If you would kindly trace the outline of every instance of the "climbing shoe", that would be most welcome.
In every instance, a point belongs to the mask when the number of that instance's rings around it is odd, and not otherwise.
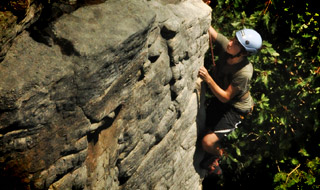
[[[212,174],[216,175],[220,175],[222,174],[222,170],[220,166],[219,167],[219,163],[220,159],[215,156],[210,156],[212,157],[205,158],[200,164],[201,168],[206,169],[208,171],[208,175],[212,175]]]

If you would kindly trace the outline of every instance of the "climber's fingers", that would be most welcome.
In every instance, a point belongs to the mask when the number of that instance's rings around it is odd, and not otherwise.
[[[202,1],[208,5],[212,2],[209,0],[204,0]]]

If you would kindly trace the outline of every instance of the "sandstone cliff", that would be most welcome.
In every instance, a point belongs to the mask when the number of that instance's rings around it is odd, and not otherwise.
[[[198,165],[202,155],[201,149],[196,146],[198,136],[203,129],[203,95],[197,73],[204,60],[204,55],[208,47],[208,37],[207,32],[211,19],[210,9],[200,0],[106,0],[108,1],[82,5],[63,13],[50,20],[41,19],[40,13],[43,6],[38,4],[33,10],[33,17],[11,26],[15,33],[1,34],[1,51],[3,59],[0,64],[0,186],[9,188],[26,189],[178,189],[201,189],[201,182],[204,176]]]

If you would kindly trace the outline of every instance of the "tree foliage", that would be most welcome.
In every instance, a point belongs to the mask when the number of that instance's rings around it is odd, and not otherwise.
[[[270,188],[277,189],[320,189],[320,141],[318,137],[320,133],[319,127],[320,91],[319,83],[320,63],[319,26],[319,12],[315,1],[289,1],[271,0],[265,1],[243,0],[219,0],[212,2],[213,14],[213,27],[225,35],[231,37],[235,35],[235,31],[244,28],[254,28],[260,33],[263,39],[263,46],[260,53],[249,58],[255,68],[251,92],[256,104],[253,113],[245,119],[245,124],[238,130],[229,135],[226,147],[228,155],[223,161],[225,177],[219,181],[221,186],[245,187],[249,188],[263,184]],[[210,67],[210,55],[206,61],[206,66]]]

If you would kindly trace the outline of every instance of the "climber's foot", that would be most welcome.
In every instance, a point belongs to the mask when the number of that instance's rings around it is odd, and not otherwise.
[[[222,170],[220,166],[219,165],[219,161],[220,159],[216,157],[213,156],[203,160],[200,164],[200,165],[202,168],[207,170],[209,175],[213,174],[216,175],[220,175],[222,174]]]

